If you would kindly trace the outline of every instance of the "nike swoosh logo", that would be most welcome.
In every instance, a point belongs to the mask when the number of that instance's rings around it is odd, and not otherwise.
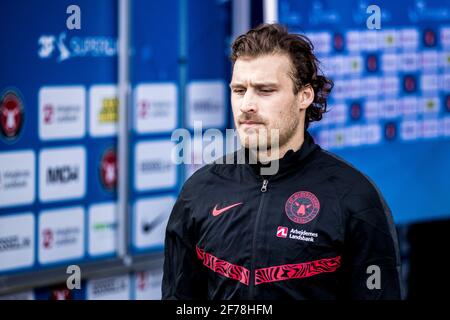
[[[234,207],[242,204],[242,202],[238,203],[236,203],[229,206],[225,207],[221,209],[217,209],[217,204],[214,208],[212,212],[213,217],[214,216],[218,216],[228,210]]]
[[[142,230],[146,233],[148,233],[154,229],[161,223],[163,222],[166,216],[166,214],[165,212],[161,212],[153,221],[149,222],[145,222],[142,227]]]

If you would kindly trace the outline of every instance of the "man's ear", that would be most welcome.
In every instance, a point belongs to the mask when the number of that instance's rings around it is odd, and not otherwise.
[[[300,110],[301,109],[305,109],[311,105],[311,104],[314,100],[314,91],[311,85],[309,84],[304,86],[300,89],[300,90],[297,95]]]

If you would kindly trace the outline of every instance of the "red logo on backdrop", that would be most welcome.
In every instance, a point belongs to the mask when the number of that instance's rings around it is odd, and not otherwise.
[[[146,273],[144,272],[138,272],[136,273],[137,285],[138,287],[141,291],[146,289],[147,285],[147,280]]]
[[[73,298],[69,289],[65,288],[59,288],[51,291],[50,298],[50,300],[72,300]]]
[[[335,34],[333,39],[333,43],[334,47],[337,51],[339,51],[343,50],[344,44],[344,40],[342,35],[340,34]]]
[[[414,76],[408,75],[404,77],[404,81],[403,85],[406,92],[412,92],[416,90],[416,81]]]
[[[361,116],[361,105],[358,103],[352,103],[351,106],[350,111],[352,119],[356,120],[360,118]]]
[[[430,29],[428,29],[424,31],[424,33],[423,37],[424,43],[427,47],[431,47],[435,46],[436,42],[436,35],[434,31]]]
[[[0,133],[8,139],[13,139],[17,137],[22,127],[23,123],[24,116],[23,105],[22,101],[16,93],[12,91],[7,91],[2,97],[0,103]]]
[[[52,247],[53,241],[53,233],[51,229],[44,229],[42,233],[43,240],[43,244],[44,248],[48,249]]]
[[[367,69],[371,72],[375,72],[377,70],[378,66],[377,56],[375,55],[369,55],[367,58]]]
[[[103,155],[100,165],[100,179],[104,187],[109,190],[115,190],[117,183],[117,159],[115,150],[109,148]]]
[[[49,104],[46,104],[43,109],[44,118],[44,122],[45,124],[49,124],[53,122],[54,110],[54,109],[53,105]]]
[[[149,114],[150,104],[148,101],[144,100],[139,103],[139,117],[142,118],[147,118]]]
[[[320,209],[320,204],[317,198],[313,193],[306,191],[299,191],[290,196],[285,205],[285,211],[289,219],[296,223],[301,224],[305,224],[313,220],[317,216]]]
[[[288,234],[288,228],[286,227],[279,226],[277,230],[277,237],[284,238],[286,238]]]
[[[385,127],[385,133],[386,137],[388,140],[392,140],[395,139],[397,130],[396,131],[396,127],[395,123],[387,123]]]

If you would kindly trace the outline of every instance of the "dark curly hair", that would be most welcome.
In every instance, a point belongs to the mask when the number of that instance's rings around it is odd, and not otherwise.
[[[320,121],[323,115],[327,110],[327,98],[333,87],[333,82],[329,79],[320,73],[319,62],[313,52],[314,46],[306,36],[298,34],[290,34],[285,27],[279,24],[262,24],[255,28],[250,30],[236,38],[232,45],[231,60],[233,65],[240,56],[255,57],[268,54],[285,53],[289,55],[293,66],[293,69],[290,75],[294,83],[294,94],[297,94],[303,86],[310,85],[314,91],[314,99],[310,106],[306,109],[305,128],[308,128],[309,123],[315,121]]]

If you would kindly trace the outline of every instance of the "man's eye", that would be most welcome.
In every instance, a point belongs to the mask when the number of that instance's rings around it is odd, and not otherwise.
[[[245,90],[243,89],[234,89],[233,92],[237,94],[244,94],[245,92]]]
[[[271,89],[263,89],[259,90],[263,93],[267,93],[265,94],[270,93],[271,93],[275,90]]]

